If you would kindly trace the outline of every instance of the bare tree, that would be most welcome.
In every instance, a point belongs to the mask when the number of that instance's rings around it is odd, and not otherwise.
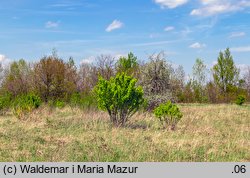
[[[248,66],[248,67],[245,74],[244,75],[245,84],[249,97],[250,95],[250,66]]]
[[[4,70],[1,62],[0,64],[0,86],[2,86],[2,84],[4,76]]]
[[[101,55],[96,58],[96,64],[95,64],[97,68],[98,74],[102,76],[104,79],[109,80],[113,75],[114,77],[115,71],[115,58],[110,55]]]
[[[65,68],[65,80],[64,78],[65,90],[66,100],[69,100],[72,94],[77,91],[77,80],[78,82],[77,68],[75,64],[74,60],[71,56],[66,64],[65,62],[64,64]]]
[[[185,83],[185,72],[182,65],[179,65],[178,67],[172,70],[170,77],[170,85],[171,91],[175,97],[176,97],[180,100],[181,100],[180,98],[183,92]]]
[[[89,92],[93,89],[96,84],[98,80],[98,74],[97,67],[91,64],[86,63],[82,63],[78,72],[78,84],[77,82],[78,91],[85,92]]]

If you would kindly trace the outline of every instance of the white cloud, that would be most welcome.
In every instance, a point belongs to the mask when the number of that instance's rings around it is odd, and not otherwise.
[[[7,59],[5,55],[0,54],[0,62],[2,62],[6,60]]]
[[[81,60],[80,64],[90,64],[94,62],[95,58],[94,56],[89,56],[91,57],[86,58],[82,60]]]
[[[198,9],[195,9],[191,11],[191,15],[204,16],[210,16],[222,13],[234,11],[238,10],[238,7],[234,6],[232,6],[229,4],[218,4],[214,5],[210,5],[206,7]]]
[[[174,30],[176,28],[172,26],[169,26],[165,28],[164,31],[168,32]]]
[[[243,74],[247,73],[248,70],[250,66],[246,64],[237,64],[236,66],[239,70],[240,68],[240,73]]]
[[[57,28],[59,26],[59,22],[55,22],[49,21],[45,23],[45,27],[48,28]]]
[[[250,46],[243,46],[241,47],[235,47],[231,48],[231,51],[234,52],[250,52]]]
[[[5,67],[9,65],[8,64],[12,61],[4,55],[2,54],[0,54],[0,62],[4,68]]]
[[[122,28],[124,25],[121,21],[117,20],[114,20],[106,29],[107,32],[110,32],[114,30]]]
[[[206,47],[206,45],[205,44],[201,44],[197,42],[192,44],[189,46],[191,48],[198,49]]]
[[[212,67],[213,66],[218,64],[218,61],[213,61],[212,63]]]
[[[206,0],[200,0],[202,7],[195,9],[192,10],[190,14],[190,15],[203,16],[211,16],[219,14],[231,12],[235,12],[240,10],[244,10],[246,7],[250,6],[250,2],[248,2],[245,0]]]
[[[126,54],[118,53],[110,51],[107,52],[109,53],[111,53],[106,56],[110,56],[109,55],[116,61],[118,61],[121,57],[125,57],[127,56]],[[85,58],[80,61],[80,64],[93,64],[95,62],[96,58],[95,56],[92,56]],[[108,51],[104,51],[106,52]]]
[[[114,54],[114,58],[116,62],[117,61],[122,57],[126,57],[128,55],[124,54]]]
[[[234,32],[230,34],[229,38],[233,38],[242,37],[246,35],[246,33],[244,32]]]
[[[246,7],[250,6],[250,1],[248,0],[241,0],[239,3],[240,6]]]
[[[186,4],[188,1],[189,0],[154,0],[155,3],[160,5],[162,9],[163,8],[171,8],[169,9],[175,8],[182,5]]]
[[[174,40],[170,41],[161,41],[151,42],[139,43],[130,45],[130,46],[137,47],[152,46],[158,46],[166,44],[171,44],[172,43],[179,42],[179,40]]]
[[[201,3],[205,5],[211,4],[217,2],[219,0],[201,0]]]

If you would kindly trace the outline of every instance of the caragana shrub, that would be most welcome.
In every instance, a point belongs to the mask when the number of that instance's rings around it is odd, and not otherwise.
[[[111,77],[110,81],[103,79],[101,76],[95,89],[96,97],[97,95],[98,107],[101,109],[107,111],[110,117],[111,123],[112,121],[113,126],[119,127],[120,126],[124,126],[125,124],[128,120],[139,108],[143,103],[144,102],[143,95],[143,90],[141,86],[136,86],[136,84],[137,80],[134,78],[123,73],[119,74],[119,72],[115,77]]]
[[[168,102],[164,104],[160,104],[157,108],[155,108],[153,112],[154,114],[159,120],[163,126],[164,128],[169,127],[170,127],[171,130],[175,130],[177,123],[179,122],[183,115],[179,109],[177,105],[171,103],[171,101],[168,101]]]
[[[38,96],[32,93],[28,93],[30,94],[18,96],[13,103],[13,112],[15,116],[19,119],[21,119],[27,114],[33,111],[33,110],[38,108],[42,103],[41,98]]]
[[[247,98],[243,95],[239,95],[236,100],[235,102],[236,104],[241,106],[245,103],[246,99]]]

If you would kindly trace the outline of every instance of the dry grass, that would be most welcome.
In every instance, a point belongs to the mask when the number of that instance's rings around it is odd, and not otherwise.
[[[112,128],[109,123],[109,119],[106,113],[98,111],[83,111],[76,109],[65,108],[61,110],[51,110],[45,107],[38,110],[33,113],[24,120],[18,120],[10,113],[0,117],[0,161],[105,161],[183,161],[250,161],[250,106],[245,106],[241,107],[234,105],[199,105],[192,104],[188,105],[181,105],[180,108],[184,115],[178,126],[176,131],[162,130],[157,120],[148,113],[139,113],[134,116],[125,128]]]

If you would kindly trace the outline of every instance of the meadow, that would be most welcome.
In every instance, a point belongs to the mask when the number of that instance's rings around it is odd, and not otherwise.
[[[5,162],[19,161],[22,162],[59,162],[63,161],[76,162],[176,162],[245,162],[250,162],[250,105],[241,106],[230,104],[182,104],[178,105],[183,113],[183,117],[177,126],[175,131],[163,129],[157,120],[151,113],[141,112],[136,113],[129,121],[125,127],[119,128],[111,127],[109,120],[108,113],[95,110],[82,110],[75,108],[66,107],[62,109],[52,109],[46,106],[42,106],[38,109],[34,111],[22,120],[18,119],[10,112],[0,117],[0,161]]]

